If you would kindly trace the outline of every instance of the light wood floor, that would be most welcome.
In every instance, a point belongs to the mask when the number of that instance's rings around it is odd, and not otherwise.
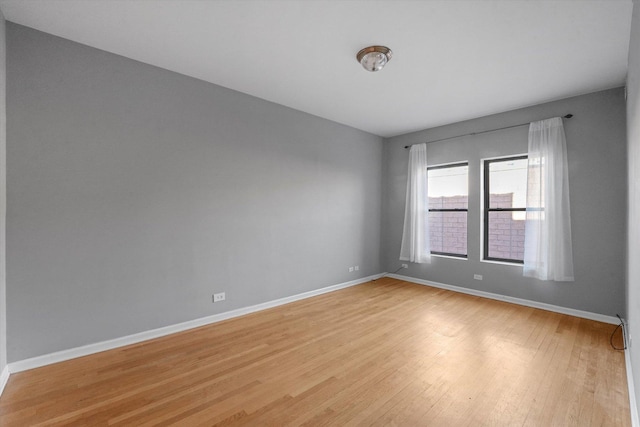
[[[0,424],[4,426],[59,425],[119,425],[138,426],[161,425],[273,425],[534,426],[630,426],[624,354],[609,347],[609,337],[615,326],[385,278],[372,282],[205,327],[151,341],[12,375],[0,401]]]

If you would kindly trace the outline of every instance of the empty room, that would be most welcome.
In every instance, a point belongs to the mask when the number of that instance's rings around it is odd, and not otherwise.
[[[640,379],[640,0],[0,0],[0,426],[263,426],[640,426],[635,385]]]

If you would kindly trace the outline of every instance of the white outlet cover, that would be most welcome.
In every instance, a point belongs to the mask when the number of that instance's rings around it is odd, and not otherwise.
[[[349,267],[349,272],[353,272],[354,271],[354,267]]]

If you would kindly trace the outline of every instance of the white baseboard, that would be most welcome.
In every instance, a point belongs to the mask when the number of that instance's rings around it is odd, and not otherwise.
[[[1,396],[8,381],[10,374],[9,368],[7,364],[4,368],[0,374],[0,394]]]
[[[633,375],[632,370],[631,360],[631,356],[629,350],[628,344],[627,342],[625,353],[625,359],[627,379],[629,399],[630,401],[630,405],[631,423],[632,427],[640,427],[640,421],[639,417],[635,391]]]
[[[620,323],[619,319],[616,317],[569,308],[508,296],[482,291],[451,285],[395,274],[389,274],[386,276],[402,280],[419,284],[453,291],[516,304],[545,310],[573,316],[602,322],[616,325]]]
[[[129,345],[210,324],[271,308],[330,292],[364,283],[382,277],[383,273],[307,292],[267,302],[185,322],[109,340],[31,358],[14,362],[8,364],[7,378],[9,373],[14,373],[44,366]]]
[[[626,373],[628,389],[629,405],[631,420],[631,427],[640,427],[640,422],[636,398],[633,373],[632,369],[631,354],[629,339],[627,334],[628,326],[627,320],[623,318],[624,326],[622,331],[623,335]]]

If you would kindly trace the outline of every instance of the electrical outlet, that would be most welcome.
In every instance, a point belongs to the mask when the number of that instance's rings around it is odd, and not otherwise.
[[[474,274],[473,278],[476,280],[483,280],[483,276],[479,274]]]
[[[351,272],[355,271],[354,270],[354,267],[349,267],[348,271]]]
[[[402,264],[402,268],[408,268],[408,264]]]
[[[359,271],[359,266],[356,265],[354,268],[355,271]]]
[[[225,294],[225,292],[223,292],[219,293],[213,294],[212,302],[217,302],[224,301],[226,297]]]

